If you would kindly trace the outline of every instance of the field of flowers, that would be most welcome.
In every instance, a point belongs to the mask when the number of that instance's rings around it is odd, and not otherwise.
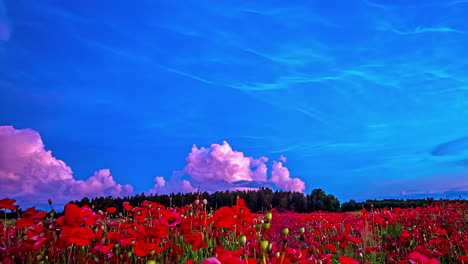
[[[303,263],[339,263],[343,264],[374,263],[468,263],[468,210],[466,202],[441,201],[423,208],[402,209],[398,208],[348,213],[337,213],[315,212],[306,214],[269,212],[265,214],[252,213],[241,198],[234,206],[221,208],[215,211],[210,210],[206,200],[194,202],[181,208],[166,208],[159,204],[147,200],[137,207],[124,202],[125,211],[119,214],[113,206],[97,213],[87,206],[81,207],[68,203],[64,209],[64,215],[56,218],[54,212],[36,211],[35,207],[24,210],[16,219],[6,219],[6,210],[16,210],[15,200],[6,198],[0,201],[0,210],[4,210],[5,219],[0,220],[0,264],[21,263],[188,263],[218,264],[257,263]]]

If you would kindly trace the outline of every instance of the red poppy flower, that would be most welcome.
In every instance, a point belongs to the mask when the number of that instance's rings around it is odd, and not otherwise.
[[[210,257],[212,258],[208,258],[206,259],[202,262],[199,264],[222,264],[221,261],[214,257]]]
[[[110,243],[118,243],[121,235],[119,232],[112,231],[107,233],[106,232],[105,238],[109,240]]]
[[[195,264],[197,263],[193,260],[188,260],[182,263],[179,264]]]
[[[334,244],[326,244],[325,247],[325,249],[330,251],[334,254],[338,253],[337,252]]]
[[[68,204],[66,205],[65,206],[65,212],[64,216],[63,223],[65,226],[78,227],[80,226],[83,216],[82,215],[82,211],[80,207],[74,204]]]
[[[148,226],[144,226],[144,231],[147,233],[145,234],[154,238],[167,237],[168,230],[166,226],[158,225],[153,227]]]
[[[36,212],[33,218],[36,220],[42,220],[47,214],[47,212],[43,211],[38,211],[40,212]]]
[[[225,255],[218,256],[217,259],[223,264],[244,264],[245,262],[240,259],[241,258],[231,256],[227,254],[223,254]]]
[[[20,229],[24,227],[28,227],[34,224],[34,222],[33,218],[22,218],[18,220],[17,219],[16,226],[16,227]]]
[[[440,236],[445,236],[447,235],[447,231],[444,229],[439,228],[436,230],[436,234]]]
[[[162,224],[172,228],[175,227],[180,224],[182,219],[180,215],[178,213],[174,212],[169,212],[162,217],[160,221]]]
[[[130,211],[133,209],[133,205],[132,207],[129,202],[123,202],[123,206],[126,211]]]
[[[124,247],[131,246],[136,246],[140,244],[140,240],[137,239],[132,237],[127,237],[125,238],[120,240],[119,242],[120,246]]]
[[[244,263],[247,264],[258,264],[257,260],[254,258],[248,258],[244,260]]]
[[[44,226],[40,225],[31,225],[26,231],[27,237],[28,239],[39,236],[42,233],[46,231],[46,228]]]
[[[235,213],[234,212],[232,208],[228,207],[222,207],[220,208],[214,212],[213,216],[214,222],[214,226],[217,228],[227,228],[232,229],[236,222],[234,218]]]
[[[140,257],[143,257],[155,254],[157,254],[162,251],[162,248],[156,244],[152,243],[142,243],[142,244],[135,246],[133,250],[136,255]]]
[[[116,212],[117,208],[115,207],[110,207],[106,209],[107,213],[111,214],[115,212]]]
[[[85,206],[81,207],[81,217],[88,217],[92,215],[93,214],[94,214],[93,210],[91,208],[90,209],[88,205],[83,205]]]
[[[100,243],[98,244],[92,248],[91,248],[90,252],[94,254],[98,253],[105,254],[111,253],[109,252],[114,248],[114,244]]]
[[[36,237],[30,238],[24,241],[23,243],[23,247],[28,250],[38,250],[42,248],[47,241],[47,240],[45,237],[37,236]]]
[[[164,206],[155,202],[153,202],[145,200],[141,205],[142,207],[155,208],[153,209],[160,208],[164,208]]]
[[[342,264],[359,264],[361,263],[357,260],[353,258],[346,256],[340,256],[342,257],[338,257],[339,263]]]
[[[188,235],[186,235],[187,240],[186,238],[185,244],[193,245],[192,246],[192,250],[197,250],[200,248],[204,248],[208,246],[208,244],[203,240],[202,236],[203,235],[199,232]]]
[[[3,198],[5,199],[0,200],[0,209],[17,210],[18,208],[18,206],[12,204],[16,202],[16,200],[7,198]]]
[[[91,240],[95,238],[95,234],[93,230],[89,228],[85,228],[75,227],[64,226],[62,231],[61,238],[63,240],[67,242],[73,243],[80,246],[87,246],[91,244]]]
[[[410,259],[415,260],[421,263],[427,263],[429,262],[429,258],[425,256],[419,252],[415,251],[411,252],[408,256]]]
[[[374,247],[366,247],[365,250],[366,254],[368,254],[372,252],[372,251],[376,251],[376,248]]]
[[[223,255],[228,255],[239,258],[244,254],[244,249],[242,248],[240,248],[236,250],[229,250],[225,249],[221,246],[217,246],[214,251],[218,256]]]
[[[347,240],[354,243],[363,243],[363,240],[359,238],[352,236],[348,235],[350,236],[347,236]]]
[[[21,217],[24,218],[33,218],[33,216],[34,216],[36,212],[35,207],[32,207],[27,209],[22,213]]]
[[[90,216],[86,218],[85,223],[86,226],[92,226],[96,224],[96,221],[102,219],[102,215],[98,214],[94,214],[90,215]]]

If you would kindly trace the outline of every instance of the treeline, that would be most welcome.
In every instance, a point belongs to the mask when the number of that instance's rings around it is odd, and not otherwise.
[[[273,208],[281,212],[286,211],[300,212],[325,211],[336,212],[340,211],[340,202],[332,195],[327,195],[322,189],[315,189],[309,194],[305,195],[299,192],[283,191],[274,191],[269,188],[261,188],[257,190],[229,191],[220,191],[213,193],[204,192],[188,193],[166,194],[154,194],[150,195],[140,194],[130,197],[118,198],[106,197],[92,198],[94,199],[84,198],[79,201],[72,202],[80,206],[87,205],[97,210],[104,210],[108,207],[116,207],[119,212],[123,210],[122,202],[128,202],[132,205],[137,206],[146,200],[158,203],[166,206],[181,207],[192,203],[197,199],[201,201],[205,198],[208,203],[207,207],[215,210],[221,207],[234,205],[237,198],[241,198],[245,199],[246,205],[254,212],[263,212],[271,210]]]
[[[373,209],[377,209],[388,208],[388,209],[395,208],[409,208],[422,207],[429,204],[431,204],[436,200],[433,198],[428,198],[424,199],[409,199],[405,200],[401,199],[395,199],[373,200],[369,200],[362,202],[356,202],[355,200],[351,200],[342,204],[341,209],[342,212],[355,211],[365,209],[369,211]]]
[[[128,202],[132,205],[137,206],[146,200],[158,203],[165,206],[180,207],[193,203],[197,199],[201,201],[205,198],[208,202],[207,207],[215,210],[224,206],[230,206],[234,204],[237,198],[241,198],[245,199],[246,205],[254,212],[264,212],[276,208],[279,212],[288,211],[303,213],[318,211],[339,212],[356,211],[364,208],[368,210],[385,208],[393,208],[397,207],[404,208],[422,206],[434,202],[433,198],[425,199],[403,200],[394,199],[376,200],[368,200],[364,202],[357,202],[353,200],[340,204],[339,200],[331,194],[327,194],[321,189],[315,189],[309,194],[287,191],[274,191],[269,188],[261,188],[257,190],[227,191],[211,193],[205,192],[188,193],[166,194],[155,194],[151,195],[139,194],[131,197],[117,198],[110,197],[88,198],[72,202],[80,206],[88,205],[96,210],[104,210],[109,207],[116,207],[119,213],[123,211],[123,202]]]

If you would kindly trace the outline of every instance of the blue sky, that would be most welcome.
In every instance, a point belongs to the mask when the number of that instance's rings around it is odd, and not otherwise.
[[[100,169],[109,168],[116,182],[133,186],[136,194],[150,189],[156,176],[169,177],[184,167],[193,144],[205,147],[227,141],[231,147],[249,157],[269,157],[268,166],[284,154],[291,176],[304,180],[307,193],[317,187],[342,199],[362,199],[405,194],[468,190],[468,86],[467,71],[468,23],[464,17],[468,10],[468,1],[250,1],[246,2],[202,0],[192,1],[42,1],[4,0],[0,5],[0,124],[39,132],[46,149],[73,169],[75,179],[84,180]]]

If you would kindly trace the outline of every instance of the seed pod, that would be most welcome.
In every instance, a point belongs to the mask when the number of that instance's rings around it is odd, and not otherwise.
[[[269,242],[265,240],[261,240],[263,241],[260,241],[260,245],[262,249],[262,250],[266,251],[269,245]]]
[[[300,227],[299,229],[302,235],[303,233],[304,235],[305,229],[304,227]]]
[[[268,221],[272,220],[272,213],[271,212],[267,212],[265,216],[265,217]]]
[[[246,236],[244,235],[240,235],[239,238],[239,242],[243,245],[247,244],[246,243]]]

